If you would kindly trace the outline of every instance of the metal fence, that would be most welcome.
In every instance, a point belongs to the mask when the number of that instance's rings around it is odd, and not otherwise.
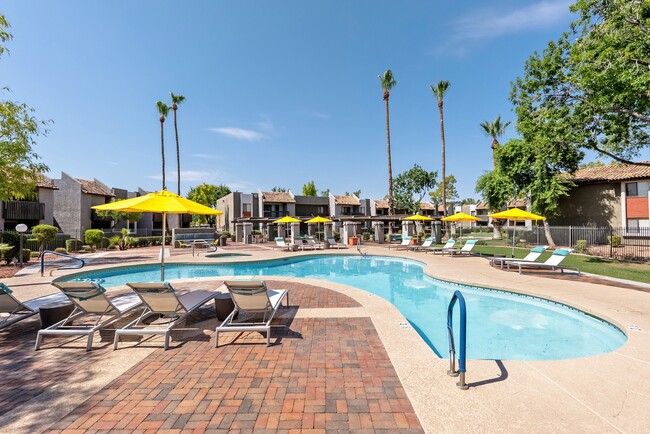
[[[642,260],[646,261],[650,260],[650,227],[633,228],[560,226],[550,226],[550,233],[556,245],[574,248],[579,253],[584,253],[597,256],[621,259]],[[516,240],[524,239],[529,244],[546,244],[546,236],[543,225],[535,226],[531,230],[517,229]]]

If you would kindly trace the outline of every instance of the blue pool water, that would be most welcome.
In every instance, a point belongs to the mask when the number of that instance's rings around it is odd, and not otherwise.
[[[425,275],[422,263],[400,258],[322,255],[269,261],[223,264],[167,264],[165,274],[166,280],[223,276],[288,276],[321,279],[353,286],[383,297],[397,307],[433,350],[441,357],[448,357],[446,321],[447,307],[454,291],[460,289],[467,301],[467,357],[474,359],[534,360],[552,360],[590,356],[612,351],[625,343],[627,338],[619,329],[608,323],[566,306],[546,300],[499,291],[458,285],[438,280]],[[121,285],[130,282],[160,280],[160,265],[147,265],[76,274],[67,279],[99,279],[105,287]]]

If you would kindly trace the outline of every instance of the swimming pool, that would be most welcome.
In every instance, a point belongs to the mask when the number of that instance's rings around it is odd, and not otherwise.
[[[623,332],[611,324],[572,308],[547,300],[500,291],[454,284],[432,278],[424,274],[422,263],[407,259],[375,256],[315,255],[277,260],[222,264],[166,264],[166,280],[226,276],[285,276],[321,279],[353,286],[381,296],[396,306],[433,350],[441,357],[448,357],[446,311],[453,292],[460,288],[467,302],[467,357],[475,359],[530,360],[555,360],[590,356],[612,351],[625,343],[627,338]],[[159,264],[143,266],[127,267],[75,274],[59,280],[99,279],[105,287],[122,285],[127,282],[159,280],[160,272]]]

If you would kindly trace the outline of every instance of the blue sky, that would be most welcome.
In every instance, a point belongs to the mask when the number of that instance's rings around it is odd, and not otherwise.
[[[212,1],[118,0],[109,2],[24,0],[4,3],[2,11],[12,26],[13,40],[8,46],[10,54],[0,59],[1,85],[12,89],[9,97],[30,104],[40,119],[52,119],[49,136],[38,139],[37,152],[57,179],[62,171],[79,178],[96,178],[115,188],[159,190],[161,186],[160,130],[155,102],[169,100],[169,90],[187,97],[178,110],[183,194],[202,182],[228,185],[231,189],[246,192],[285,187],[300,195],[303,184],[313,179],[318,190],[330,189],[336,195],[361,189],[363,197],[383,198],[387,191],[387,170],[384,104],[378,76],[390,67],[398,83],[390,97],[393,176],[415,165],[441,172],[441,146],[437,105],[429,86],[445,79],[452,83],[445,99],[447,173],[455,175],[460,196],[479,198],[473,189],[478,175],[491,168],[490,139],[484,136],[478,125],[501,114],[504,120],[515,120],[509,100],[510,82],[522,74],[525,59],[565,31],[572,18],[566,0],[510,0],[450,2],[414,1]],[[176,191],[176,160],[172,117],[165,124],[167,188]],[[512,126],[503,141],[517,134]]]

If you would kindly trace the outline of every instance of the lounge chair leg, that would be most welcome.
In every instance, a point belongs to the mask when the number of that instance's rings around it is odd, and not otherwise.
[[[42,335],[39,333],[38,332],[35,346],[35,351],[39,350],[42,342],[42,339],[43,335]]]
[[[215,342],[215,348],[218,348],[219,335],[219,331],[217,329],[216,333]]]
[[[169,346],[169,334],[167,331],[164,336],[164,349],[165,351],[168,350]]]
[[[270,342],[270,336],[271,328],[269,327],[266,332],[267,342],[267,347],[269,347],[271,343]]]
[[[116,350],[118,347],[119,335],[116,330],[114,341],[113,350]]]
[[[90,333],[88,337],[88,343],[87,341],[86,351],[91,351],[92,349],[92,345],[93,341],[94,333]]]

